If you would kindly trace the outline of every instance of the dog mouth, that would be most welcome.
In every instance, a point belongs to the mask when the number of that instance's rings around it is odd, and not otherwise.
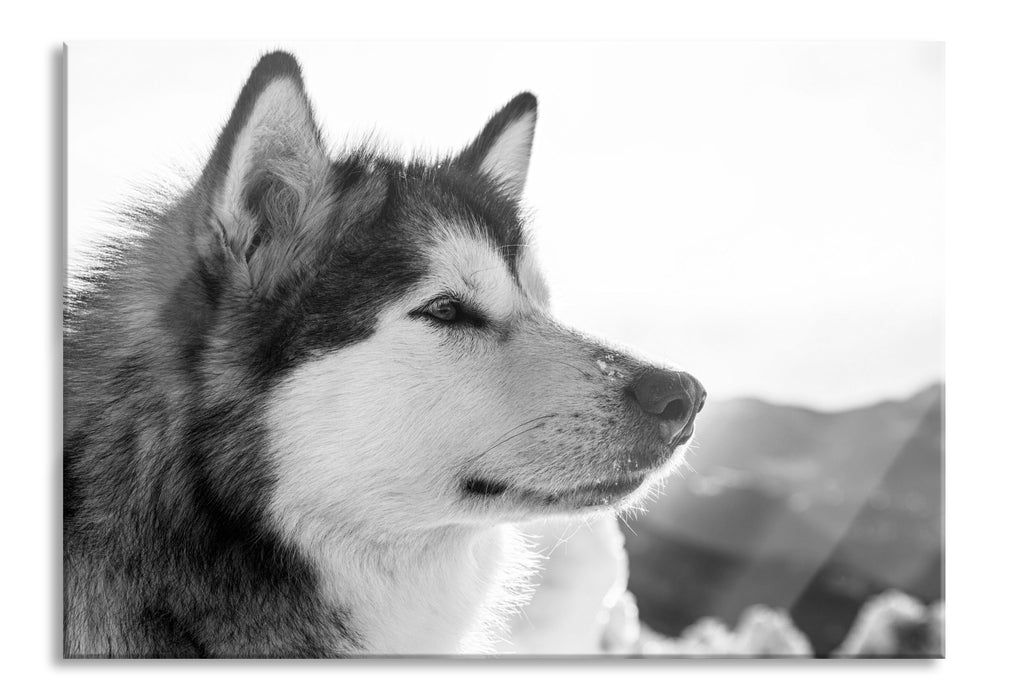
[[[593,471],[600,475],[594,478],[568,478],[568,484],[540,486],[518,483],[510,479],[471,474],[462,478],[461,489],[466,498],[487,503],[496,502],[521,509],[531,508],[535,511],[559,511],[599,507],[621,507],[654,476],[668,473],[693,437],[695,427],[691,424],[672,440],[655,441],[637,445],[634,449],[614,458],[608,463],[597,464]]]
[[[648,470],[632,473],[628,473],[616,478],[599,479],[568,489],[545,490],[511,485],[499,480],[471,477],[464,482],[464,490],[469,496],[483,498],[509,498],[520,503],[541,507],[568,509],[613,506],[639,489],[655,471]]]

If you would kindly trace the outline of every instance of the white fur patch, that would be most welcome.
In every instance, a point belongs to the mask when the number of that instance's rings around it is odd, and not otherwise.
[[[530,301],[521,293],[501,256],[488,240],[482,240],[478,232],[459,233],[450,223],[442,223],[439,232],[440,243],[430,255],[432,275],[425,287],[435,294],[440,286],[443,291],[452,291],[466,297],[496,320],[504,320],[527,309]]]
[[[503,184],[514,193],[519,194],[524,187],[529,166],[535,118],[535,113],[529,112],[509,124],[496,139],[481,163],[480,170]]]

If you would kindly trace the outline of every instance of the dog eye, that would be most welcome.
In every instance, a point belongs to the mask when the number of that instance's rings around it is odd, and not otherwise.
[[[482,329],[487,323],[486,318],[478,312],[468,308],[451,296],[443,296],[433,300],[420,309],[411,313],[410,316],[428,319],[439,324],[450,326],[469,326]]]
[[[454,300],[447,298],[441,298],[433,301],[426,306],[424,310],[425,314],[439,321],[446,323],[450,323],[455,321],[461,316],[459,304]]]

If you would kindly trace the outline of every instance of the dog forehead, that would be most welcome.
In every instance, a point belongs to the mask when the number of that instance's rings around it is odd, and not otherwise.
[[[514,304],[514,298],[519,290],[514,269],[496,242],[473,223],[443,221],[436,227],[433,245],[428,256],[430,279],[447,290],[479,295],[481,302],[505,312]]]
[[[464,278],[461,282],[470,286],[491,285],[503,290],[507,289],[545,312],[550,306],[550,291],[536,255],[536,246],[523,235],[520,239],[508,238],[503,240],[492,230],[466,217],[435,217],[435,224],[429,229],[437,243],[434,247],[436,253],[431,260],[432,268],[456,271],[457,276]]]

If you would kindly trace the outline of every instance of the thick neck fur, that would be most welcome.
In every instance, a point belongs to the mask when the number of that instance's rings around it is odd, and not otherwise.
[[[308,532],[301,533],[302,547],[319,570],[321,594],[325,602],[346,613],[364,655],[402,655],[475,654],[492,653],[508,615],[525,600],[524,583],[531,569],[531,558],[518,531],[508,525],[491,527],[451,526],[405,536],[384,544],[331,534],[316,539]]]

